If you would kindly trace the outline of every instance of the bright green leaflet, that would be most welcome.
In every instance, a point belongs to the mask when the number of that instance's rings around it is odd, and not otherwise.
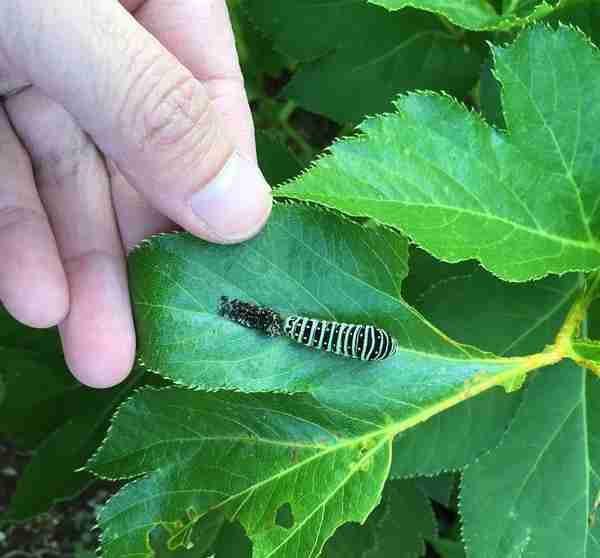
[[[295,72],[282,94],[309,111],[324,115],[342,123],[360,121],[365,115],[392,110],[391,102],[398,93],[414,89],[441,89],[461,97],[476,83],[480,62],[480,53],[465,42],[465,38],[457,33],[453,33],[434,15],[412,9],[393,14],[379,7],[369,5],[363,0],[334,0],[327,2],[300,0],[247,0],[249,15],[263,33],[273,40],[276,48],[304,63]]]
[[[546,2],[515,1],[505,2],[504,14],[498,14],[487,0],[368,0],[370,3],[384,7],[391,11],[404,9],[409,6],[442,15],[456,25],[472,30],[507,30],[524,26],[529,23],[540,19],[550,14],[566,1],[553,6]]]
[[[531,558],[539,556],[567,556],[574,558],[590,558],[598,556],[600,525],[590,526],[590,514],[598,492],[598,405],[593,409],[588,408],[588,402],[597,401],[600,394],[600,381],[572,363],[565,361],[534,377],[527,390],[522,406],[499,448],[465,470],[460,498],[464,535],[469,558]]]
[[[406,268],[406,243],[393,232],[382,229],[364,228],[328,213],[298,205],[277,205],[262,235],[242,245],[230,247],[212,245],[185,234],[161,235],[145,243],[130,256],[130,277],[141,357],[146,366],[179,383],[208,390],[233,389],[246,392],[275,391],[312,393],[321,402],[378,424],[399,420],[419,420],[461,399],[464,393],[501,383],[499,373],[511,373],[517,363],[453,343],[397,297]],[[373,364],[309,349],[286,338],[271,338],[217,316],[217,304],[221,294],[253,301],[279,311],[355,323],[372,323],[389,330],[398,340],[399,350],[394,357]]]
[[[424,293],[421,301],[417,308],[441,329],[453,337],[501,355],[510,356],[534,354],[553,342],[578,291],[579,279],[576,274],[549,278],[528,284],[511,284],[501,281],[480,269],[466,275],[442,280]],[[522,391],[507,394],[499,390],[490,390],[453,408],[406,432],[395,440],[391,475],[396,478],[422,474],[434,474],[442,470],[459,469],[472,462],[485,451],[497,445],[520,403]],[[413,271],[419,273],[419,266]]]
[[[454,262],[477,257],[487,269],[507,280],[520,281],[573,270],[592,270],[600,265],[599,221],[600,195],[600,152],[595,138],[600,122],[600,55],[581,33],[562,27],[555,31],[540,26],[524,31],[509,48],[494,47],[495,72],[503,87],[503,104],[508,131],[498,131],[448,97],[431,94],[413,94],[399,98],[396,113],[367,120],[361,126],[364,135],[333,144],[330,154],[318,160],[305,174],[278,190],[277,195],[320,203],[352,215],[369,217],[403,231],[439,259]]]
[[[337,527],[347,521],[363,522],[378,503],[389,469],[391,440],[385,432],[369,433],[369,424],[326,409],[308,396],[247,395],[231,393],[211,394],[178,388],[159,390],[145,389],[121,407],[106,442],[88,465],[97,473],[112,478],[147,473],[145,477],[129,484],[110,500],[99,515],[104,557],[151,556],[148,535],[158,525],[170,532],[169,548],[175,549],[190,542],[195,527],[209,510],[222,511],[229,520],[238,519],[254,543],[254,558],[315,558]],[[290,505],[293,521],[290,527],[278,526],[275,521],[279,508]]]

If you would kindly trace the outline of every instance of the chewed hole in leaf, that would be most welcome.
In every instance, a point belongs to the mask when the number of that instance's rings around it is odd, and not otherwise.
[[[288,529],[292,528],[294,525],[294,519],[291,507],[288,502],[280,507],[277,511],[276,518],[276,524],[281,527]]]

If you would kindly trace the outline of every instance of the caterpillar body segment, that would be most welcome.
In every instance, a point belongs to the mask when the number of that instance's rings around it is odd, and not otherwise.
[[[370,325],[350,324],[320,320],[299,316],[290,316],[284,319],[283,334],[306,346],[365,361],[382,360],[394,354],[397,349],[397,343],[385,330]]]

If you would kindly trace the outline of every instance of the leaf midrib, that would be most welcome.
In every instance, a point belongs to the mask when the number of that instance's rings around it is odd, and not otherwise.
[[[423,357],[432,358],[439,360],[450,362],[469,363],[493,363],[495,364],[504,363],[508,364],[511,360],[516,360],[522,357],[488,357],[466,354],[465,358],[452,357],[437,353],[431,352],[431,353],[409,348],[402,347],[397,350],[397,354],[404,353],[414,354]],[[220,364],[237,363],[256,358],[257,354],[254,354],[246,359],[230,360],[212,360],[208,359],[194,360],[187,359],[181,362],[170,359],[168,364],[180,364],[215,363]],[[180,307],[164,306],[161,307],[175,311],[179,311]],[[152,306],[152,304],[147,304],[143,302],[138,302],[137,305]],[[343,358],[338,355],[332,355],[332,358]],[[457,343],[452,340],[447,340],[451,343]],[[161,371],[160,374],[167,374]],[[190,309],[185,311],[192,312]]]

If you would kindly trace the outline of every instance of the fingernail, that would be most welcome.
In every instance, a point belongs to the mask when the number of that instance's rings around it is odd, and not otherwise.
[[[219,173],[207,184],[191,197],[191,206],[194,213],[202,222],[207,231],[224,241],[231,242],[245,240],[258,232],[268,217],[272,202],[270,189],[257,165],[236,152],[234,152]]]

